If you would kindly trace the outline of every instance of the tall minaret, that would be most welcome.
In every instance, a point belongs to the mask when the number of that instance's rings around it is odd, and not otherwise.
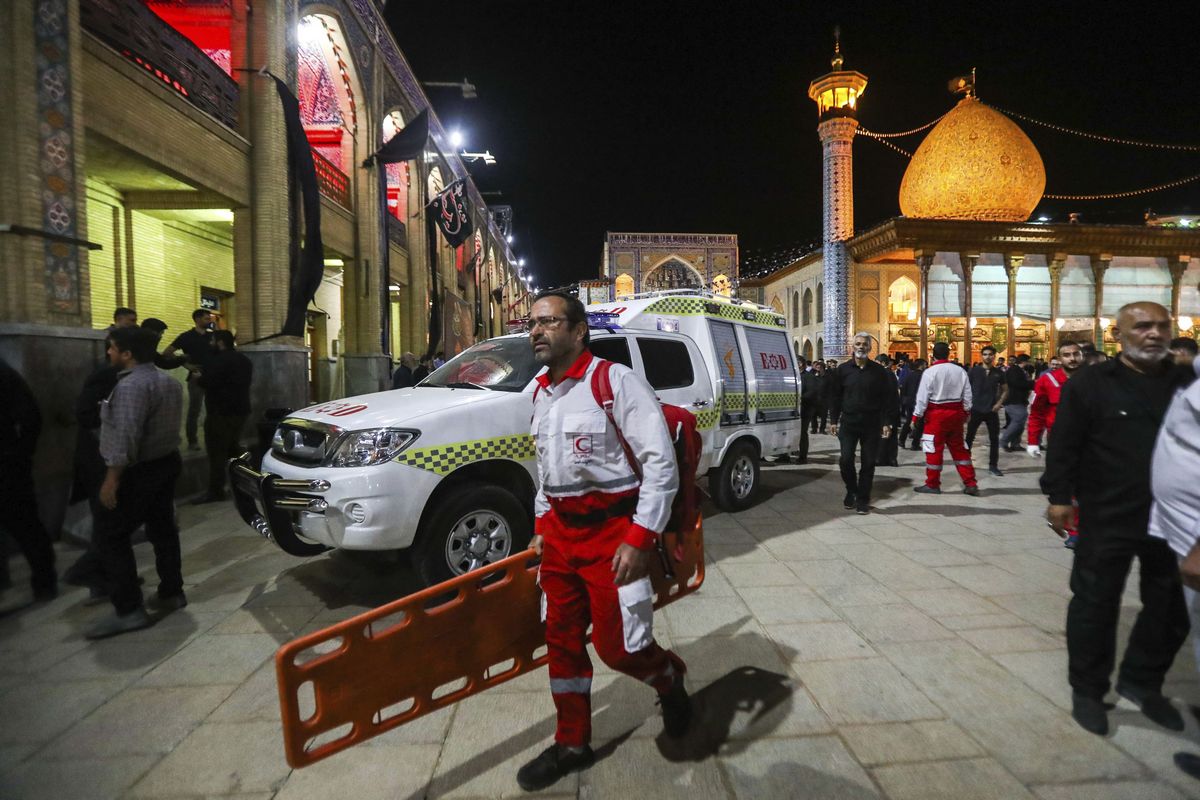
[[[824,203],[823,236],[824,249],[823,312],[824,322],[823,353],[826,358],[843,358],[849,355],[849,327],[851,323],[850,261],[845,242],[854,235],[852,168],[852,144],[857,126],[856,111],[857,101],[865,89],[867,77],[859,72],[843,70],[838,35],[836,31],[832,71],[810,83],[808,94],[818,105],[819,121],[818,131],[823,148],[823,195]]]

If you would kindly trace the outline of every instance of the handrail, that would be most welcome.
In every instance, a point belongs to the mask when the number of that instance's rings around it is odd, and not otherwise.
[[[349,177],[343,172],[331,161],[322,155],[314,148],[312,152],[320,193],[347,209],[351,208],[349,185]]]

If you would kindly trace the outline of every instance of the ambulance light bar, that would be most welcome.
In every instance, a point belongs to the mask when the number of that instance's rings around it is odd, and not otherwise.
[[[596,328],[612,330],[620,327],[619,322],[619,314],[603,312],[588,312],[587,316],[589,328]]]

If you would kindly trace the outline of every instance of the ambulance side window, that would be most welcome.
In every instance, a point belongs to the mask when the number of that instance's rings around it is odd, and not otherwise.
[[[632,362],[627,338],[617,336],[612,337],[593,338],[588,346],[594,356],[621,364],[632,369]]]
[[[638,337],[637,341],[644,365],[647,380],[656,391],[691,386],[695,380],[690,357],[686,345],[679,341]]]

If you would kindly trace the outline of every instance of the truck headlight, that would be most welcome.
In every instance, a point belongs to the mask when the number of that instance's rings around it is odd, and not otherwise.
[[[350,432],[340,442],[329,460],[329,465],[336,467],[355,467],[372,465],[390,461],[418,437],[418,431],[382,428]]]

